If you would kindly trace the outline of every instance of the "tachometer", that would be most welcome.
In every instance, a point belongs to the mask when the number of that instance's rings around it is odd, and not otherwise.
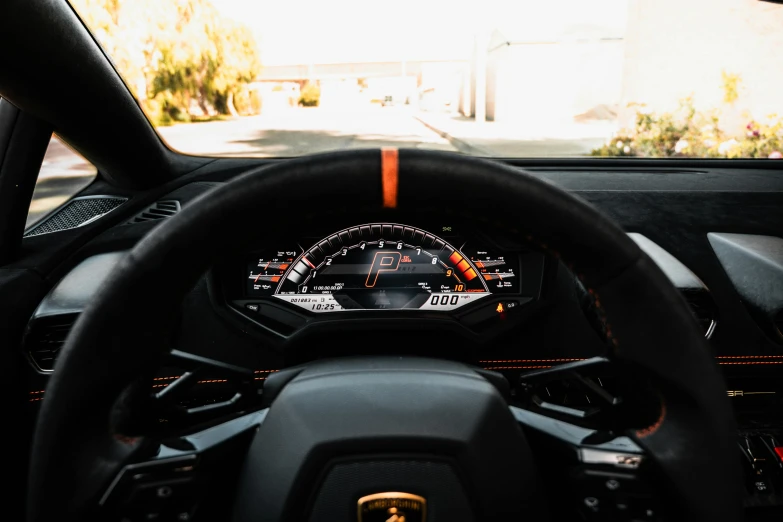
[[[319,241],[292,262],[280,279],[274,297],[313,312],[327,312],[343,310],[391,309],[453,310],[487,296],[489,292],[485,279],[472,261],[453,246],[427,231],[399,224],[376,223],[347,228]]]

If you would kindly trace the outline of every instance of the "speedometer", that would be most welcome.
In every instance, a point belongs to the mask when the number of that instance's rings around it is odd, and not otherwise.
[[[444,240],[424,230],[400,224],[374,223],[344,229],[317,242],[287,266],[281,276],[273,297],[316,313],[350,310],[409,309],[452,311],[490,295],[486,282],[480,271],[470,259]]]

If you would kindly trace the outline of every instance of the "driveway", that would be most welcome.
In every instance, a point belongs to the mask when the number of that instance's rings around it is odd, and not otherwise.
[[[414,111],[407,107],[388,107],[367,106],[353,109],[305,108],[283,109],[258,116],[221,121],[165,127],[159,129],[160,134],[171,147],[182,152],[212,155],[244,157],[288,157],[335,150],[384,147],[388,146],[422,148],[444,150],[456,150],[448,141],[416,120]]]

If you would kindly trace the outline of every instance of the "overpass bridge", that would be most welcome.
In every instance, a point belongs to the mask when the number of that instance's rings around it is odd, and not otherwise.
[[[453,60],[436,60],[428,61],[417,60],[409,61],[366,62],[350,63],[314,64],[278,65],[264,66],[256,81],[284,81],[301,82],[309,80],[319,80],[385,77],[405,77],[409,76],[418,77],[431,63],[434,67],[450,64],[457,66],[468,63],[467,61]]]

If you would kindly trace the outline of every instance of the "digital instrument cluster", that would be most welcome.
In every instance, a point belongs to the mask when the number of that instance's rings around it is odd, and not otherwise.
[[[520,259],[518,253],[501,250],[477,239],[463,237],[447,227],[440,227],[438,234],[412,226],[390,223],[370,223],[346,228],[323,237],[304,238],[281,247],[257,252],[246,262],[245,299],[261,298],[281,301],[313,313],[359,310],[414,310],[451,311],[471,304],[496,294],[518,294],[520,290]]]

